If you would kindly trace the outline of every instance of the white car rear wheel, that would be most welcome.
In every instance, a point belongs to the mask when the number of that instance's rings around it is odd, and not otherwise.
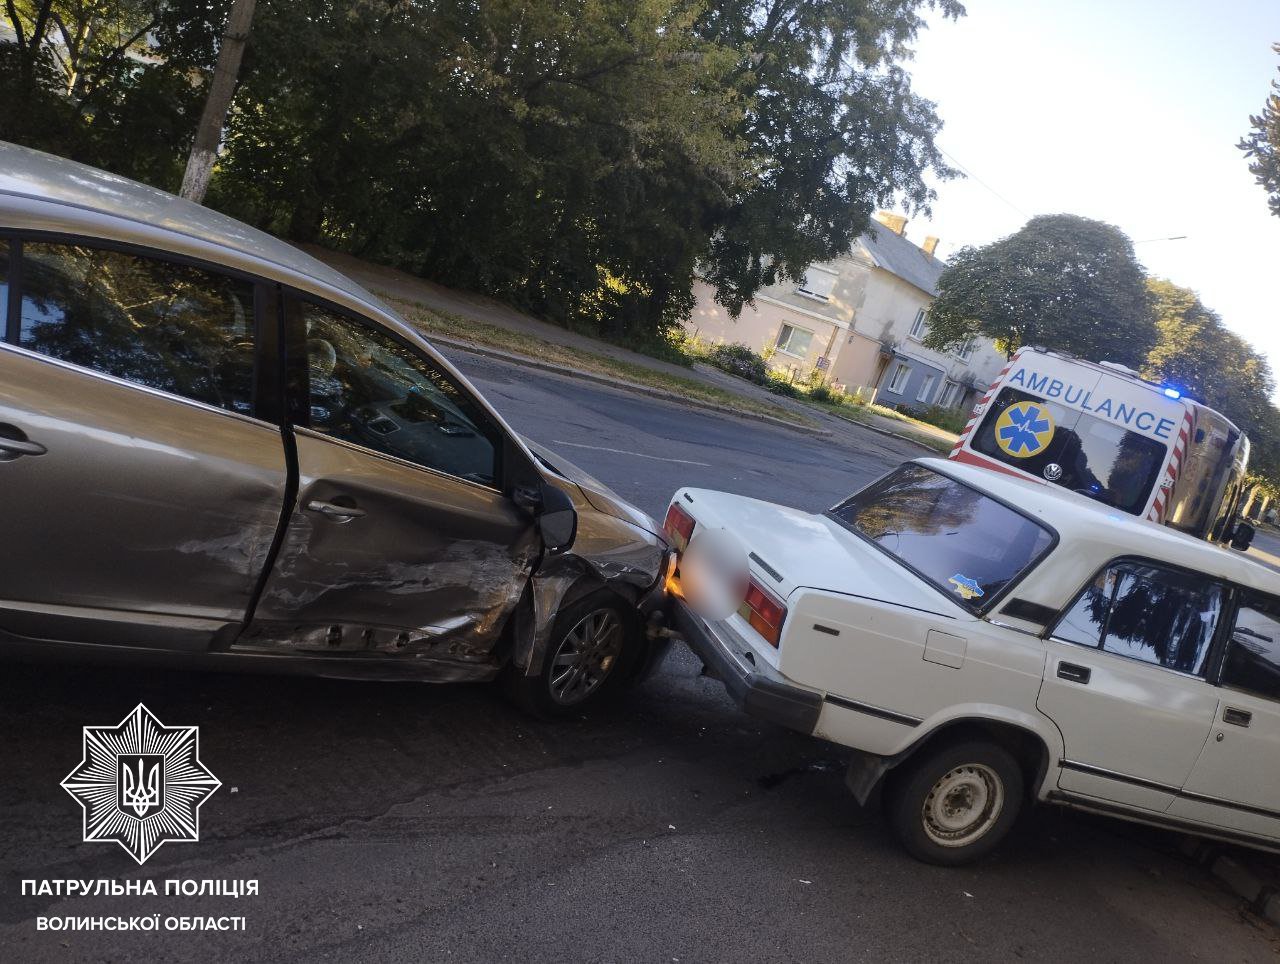
[[[1012,828],[1022,807],[1024,781],[1018,761],[1006,750],[997,744],[977,741],[946,745],[924,751],[891,773],[885,796],[888,817],[900,841],[911,854],[922,861],[944,865],[958,865],[978,859],[993,850]]]

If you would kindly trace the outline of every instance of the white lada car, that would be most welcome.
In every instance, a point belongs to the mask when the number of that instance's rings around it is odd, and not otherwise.
[[[1239,555],[1107,508],[1082,497],[957,463],[931,459],[907,463],[820,516],[718,491],[681,489],[665,517],[667,534],[686,559],[689,545],[717,528],[735,536],[750,561],[740,610],[723,620],[704,619],[680,594],[680,571],[672,574],[671,622],[746,712],[854,749],[846,782],[862,804],[882,782],[888,817],[905,847],[920,860],[960,864],[994,849],[1028,801],[1050,802],[1273,850],[1280,849],[1280,575]]]

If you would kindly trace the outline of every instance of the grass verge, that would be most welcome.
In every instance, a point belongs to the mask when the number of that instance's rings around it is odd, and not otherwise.
[[[863,424],[876,427],[871,416],[876,415],[903,423],[904,434],[943,455],[948,455],[955,444],[920,428],[927,425],[895,411],[874,405],[862,406],[834,403],[809,402],[840,417]]]
[[[386,292],[377,292],[379,297],[395,306],[405,318],[422,330],[427,336],[438,335],[535,359],[540,361],[668,392],[686,398],[712,404],[747,415],[766,415],[805,427],[815,427],[814,421],[784,408],[746,397],[688,378],[668,374],[615,358],[549,342],[531,335],[475,321],[392,296]]]

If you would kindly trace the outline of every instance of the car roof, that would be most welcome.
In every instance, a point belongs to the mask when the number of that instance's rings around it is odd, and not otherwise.
[[[1184,534],[1172,528],[1127,514],[1087,497],[1054,486],[1023,479],[1012,475],[951,460],[928,458],[916,462],[987,493],[1044,522],[1057,533],[1066,552],[1082,557],[1095,570],[1110,559],[1122,556],[1139,556],[1167,563],[1269,593],[1280,593],[1280,573],[1238,551]]]
[[[429,351],[436,364],[462,384],[470,387],[478,403],[523,447],[523,441],[453,363],[433,348],[424,333],[350,278],[286,242],[218,212],[138,182],[56,156],[0,141],[0,230],[41,231],[133,245],[208,262],[286,285],[345,307],[376,321]]]
[[[339,292],[341,301],[353,300],[385,314],[387,310],[374,296],[344,275],[287,243],[214,210],[138,182],[67,159],[0,141],[0,226],[67,233],[162,248],[288,283],[327,297]]]

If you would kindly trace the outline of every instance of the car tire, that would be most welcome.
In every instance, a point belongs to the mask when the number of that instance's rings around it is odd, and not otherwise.
[[[526,711],[543,718],[566,717],[600,707],[617,698],[635,678],[643,653],[644,637],[638,613],[621,598],[609,592],[596,592],[564,608],[555,619],[538,673],[529,675],[510,665],[506,674],[506,689],[509,696]]]
[[[993,743],[974,741],[945,745],[906,762],[892,774],[886,786],[885,801],[887,816],[898,840],[912,856],[924,862],[944,866],[958,866],[981,858],[998,846],[1016,822],[1024,800],[1024,778],[1017,760],[1005,749]]]

